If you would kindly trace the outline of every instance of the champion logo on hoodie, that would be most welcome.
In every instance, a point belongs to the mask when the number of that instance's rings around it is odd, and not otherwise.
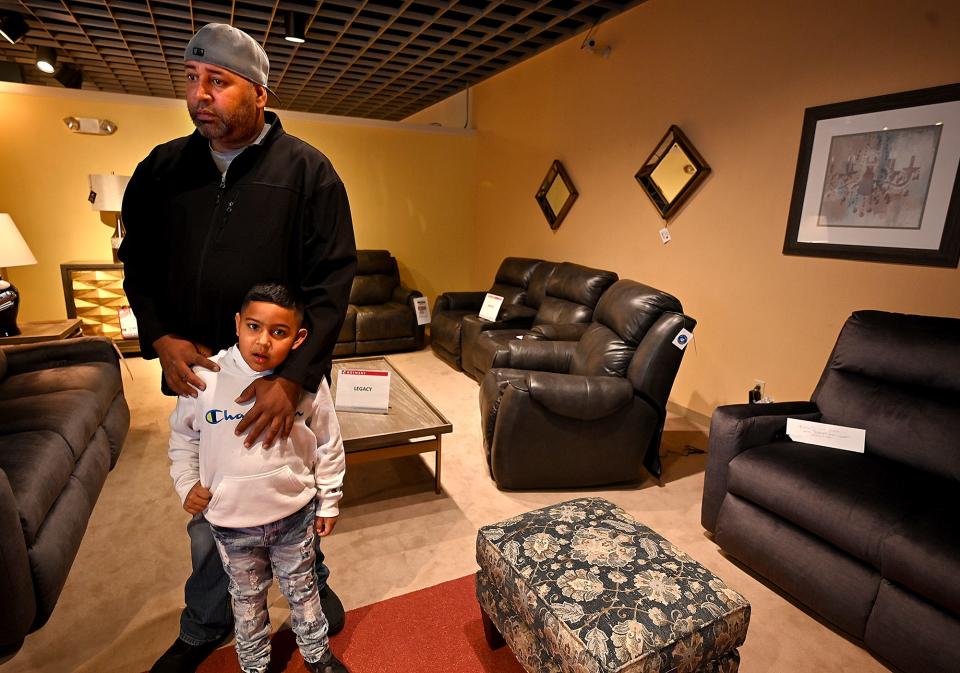
[[[223,421],[238,421],[244,419],[244,413],[241,412],[231,413],[226,409],[212,409],[207,411],[204,417],[207,423],[215,425]],[[304,416],[304,412],[298,410],[294,414],[299,417]]]

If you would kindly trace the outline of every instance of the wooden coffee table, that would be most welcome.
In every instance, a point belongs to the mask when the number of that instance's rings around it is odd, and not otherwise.
[[[391,386],[388,414],[380,414],[337,411],[346,454],[347,466],[373,461],[431,452],[435,452],[435,493],[441,493],[441,435],[452,432],[452,424],[411,384],[383,356],[334,360],[331,391],[335,400],[337,380],[341,369],[385,370],[391,372]]]

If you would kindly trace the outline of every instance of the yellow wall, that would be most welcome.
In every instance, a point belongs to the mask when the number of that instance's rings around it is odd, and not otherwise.
[[[505,254],[568,260],[612,270],[675,294],[698,323],[695,348],[688,348],[671,400],[706,415],[718,404],[743,402],[754,378],[766,379],[768,394],[779,400],[809,398],[843,320],[854,310],[866,308],[960,316],[960,274],[958,270],[785,256],[781,252],[795,171],[803,112],[806,107],[948,83],[960,80],[960,3],[950,0],[897,1],[769,0],[651,0],[600,26],[595,37],[614,48],[607,60],[579,49],[578,36],[482,84],[475,88],[474,120],[479,136],[475,285],[487,283]],[[682,127],[714,171],[670,226],[674,241],[662,246],[657,233],[663,222],[632,177],[672,122]],[[581,195],[559,231],[551,233],[532,196],[554,158],[563,161]]]
[[[89,173],[129,174],[153,146],[193,130],[183,103],[126,96],[65,91],[9,84],[0,90],[0,212],[9,212],[38,260],[37,266],[9,268],[9,276],[22,292],[21,321],[63,318],[66,314],[58,264],[72,260],[110,261],[110,230],[86,201]],[[330,157],[348,189],[359,248],[387,248],[397,257],[404,282],[432,297],[445,289],[469,287],[469,264],[443,262],[467,258],[472,228],[476,137],[468,132],[410,128],[388,123],[339,122],[315,115],[280,113],[285,129],[321,149]],[[69,133],[62,121],[65,116],[110,118],[120,129],[112,136],[92,136]]]

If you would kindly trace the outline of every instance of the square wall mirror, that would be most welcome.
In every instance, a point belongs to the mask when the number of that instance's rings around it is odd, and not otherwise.
[[[571,180],[559,160],[554,160],[539,188],[535,197],[552,230],[557,230],[578,196],[578,194]]]
[[[676,125],[672,125],[666,134],[635,176],[640,185],[664,219],[669,219],[689,196],[693,193],[710,172],[710,168],[689,140]]]

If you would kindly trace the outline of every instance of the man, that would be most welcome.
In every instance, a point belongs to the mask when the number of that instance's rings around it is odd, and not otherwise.
[[[258,282],[275,279],[299,289],[305,299],[305,324],[310,336],[271,376],[259,379],[243,391],[237,402],[256,401],[236,429],[250,447],[260,438],[267,447],[290,433],[301,388],[316,391],[323,377],[329,378],[331,355],[344,317],[357,259],[349,205],[343,184],[324,154],[284,131],[276,114],[266,111],[269,62],[262,47],[246,33],[224,24],[208,24],[199,30],[185,49],[188,111],[197,129],[193,134],[158,146],[139,164],[124,194],[123,214],[128,233],[118,253],[125,266],[124,287],[138,321],[143,357],[158,357],[163,371],[161,387],[166,394],[195,396],[205,385],[190,367],[218,368],[208,356],[234,343],[234,314],[248,288]],[[154,673],[192,673],[233,629],[226,579],[208,523],[199,514],[188,523],[193,569],[187,583],[179,637],[150,670]],[[322,605],[333,634],[343,627],[343,605],[326,584],[328,572],[318,545],[316,570]]]

